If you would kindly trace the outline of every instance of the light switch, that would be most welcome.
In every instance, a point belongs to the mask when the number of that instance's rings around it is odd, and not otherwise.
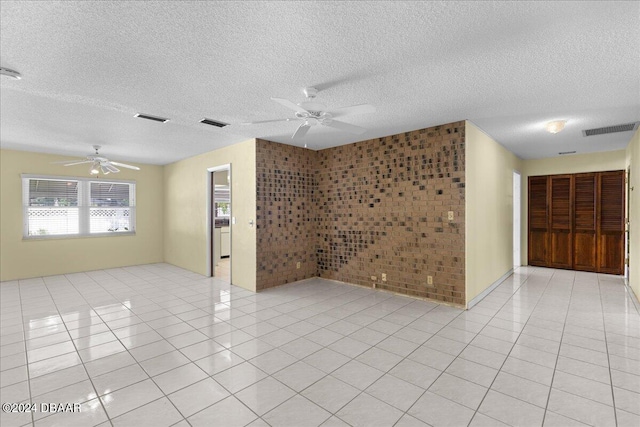
[[[449,221],[453,221],[454,219],[454,212],[452,211],[448,211],[448,219]]]
[[[232,217],[232,224],[235,225],[236,223],[236,218],[234,217]]]

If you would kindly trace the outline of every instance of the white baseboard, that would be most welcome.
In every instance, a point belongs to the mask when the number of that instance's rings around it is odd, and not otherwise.
[[[505,280],[513,274],[514,271],[513,268],[508,271],[502,276],[491,284],[491,285],[478,295],[471,300],[467,305],[467,310],[471,308],[478,303],[499,285]]]

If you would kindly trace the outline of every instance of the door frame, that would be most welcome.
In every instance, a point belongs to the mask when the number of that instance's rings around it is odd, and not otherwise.
[[[514,267],[520,267],[522,264],[522,256],[521,252],[522,246],[522,236],[521,234],[522,226],[522,175],[519,171],[513,169],[513,194],[512,198],[513,204],[513,261]]]
[[[630,278],[630,247],[631,243],[630,234],[630,222],[632,189],[631,184],[631,166],[629,165],[626,171],[625,179],[626,187],[626,197],[625,204],[626,202],[625,217],[625,222],[624,226],[625,230],[625,239],[624,270],[624,276],[628,282]]]
[[[207,269],[209,277],[215,277],[215,266],[213,262],[214,252],[214,244],[212,236],[215,231],[215,227],[212,206],[214,202],[214,195],[212,190],[213,176],[215,172],[228,170],[230,186],[230,204],[231,208],[229,226],[231,244],[230,255],[230,281],[232,284],[232,267],[233,261],[232,248],[233,217],[232,200],[233,196],[232,187],[232,166],[230,163],[222,165],[207,168],[207,187],[206,210],[206,216],[207,220],[206,229],[206,247]]]

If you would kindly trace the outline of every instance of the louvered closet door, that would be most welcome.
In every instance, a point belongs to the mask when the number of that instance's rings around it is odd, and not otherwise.
[[[592,271],[597,271],[596,232],[597,217],[596,212],[597,176],[594,172],[593,173],[577,174],[574,177],[574,229],[573,242],[574,246],[573,265],[575,270]]]
[[[548,209],[547,176],[539,176],[537,177],[529,177],[528,184],[528,192],[529,198],[528,202],[529,214],[528,257],[528,264],[535,266],[547,266],[548,244]]]
[[[624,171],[615,171],[613,172],[603,172],[599,174],[598,193],[598,203],[597,256],[598,272],[623,275],[624,243]]]
[[[550,207],[549,218],[549,232],[550,236],[549,261],[549,266],[557,268],[572,268],[573,264],[572,213],[573,189],[573,175],[557,175],[549,178]]]

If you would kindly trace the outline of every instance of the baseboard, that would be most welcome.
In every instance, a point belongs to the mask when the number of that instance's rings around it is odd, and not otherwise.
[[[473,306],[477,304],[492,291],[505,280],[513,274],[514,271],[512,267],[511,269],[498,279],[491,284],[491,285],[478,295],[468,302],[467,306],[467,310],[472,308]]]

